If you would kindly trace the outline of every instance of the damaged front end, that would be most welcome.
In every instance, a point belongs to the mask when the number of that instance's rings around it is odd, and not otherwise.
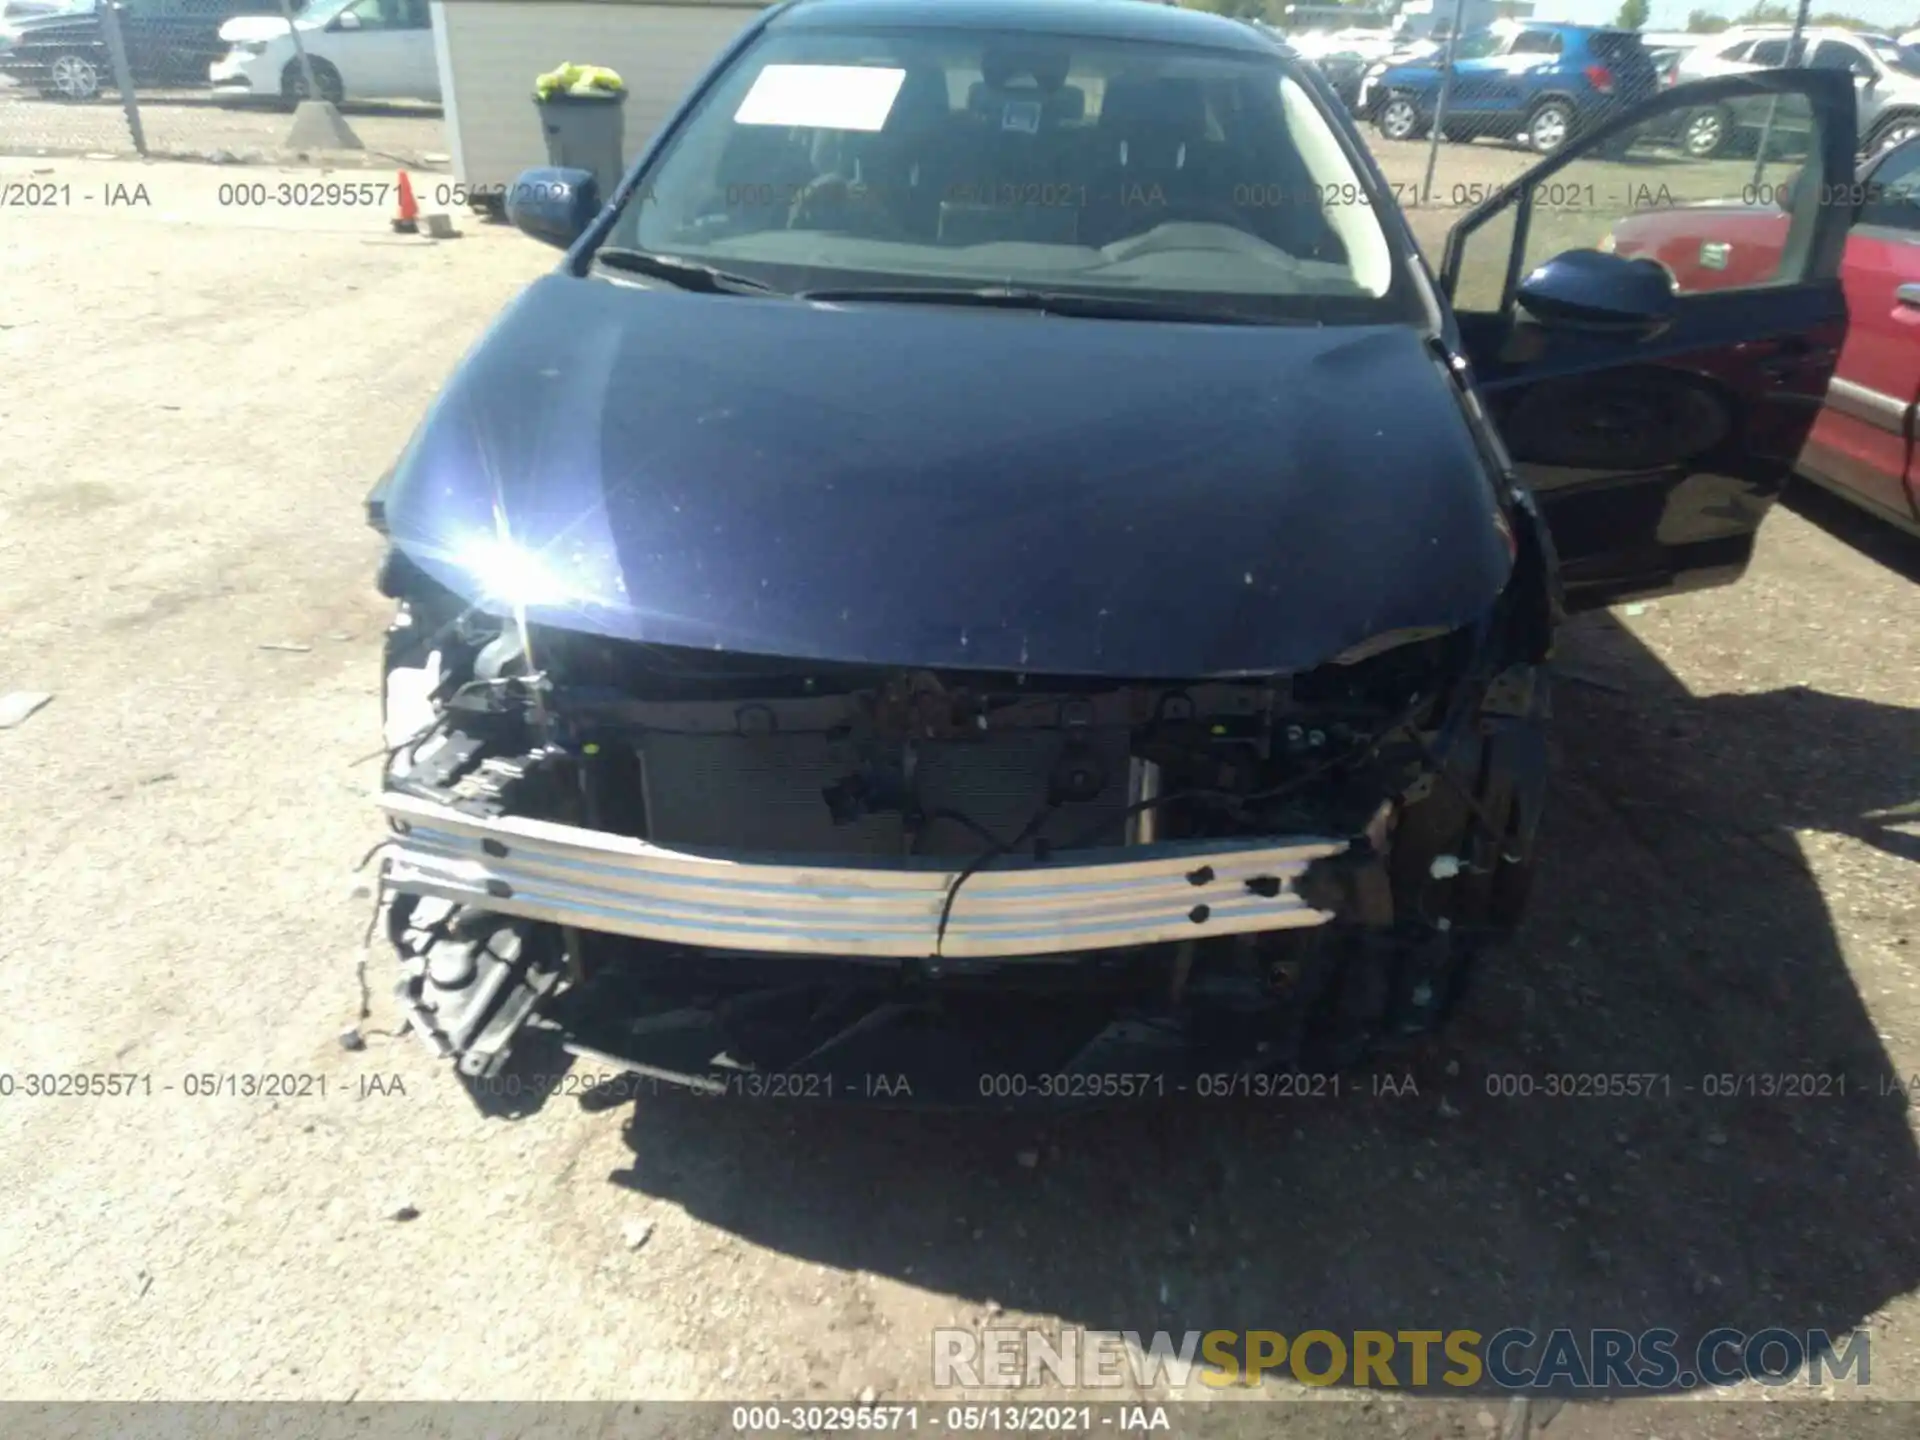
[[[382,586],[401,603],[387,649],[386,928],[405,965],[399,992],[413,1027],[477,1085],[500,1077],[530,1025],[578,1056],[694,1089],[729,1090],[739,1077],[799,1077],[783,1094],[862,1096],[883,1075],[886,1093],[953,1103],[1116,1092],[1109,1077],[1150,1075],[1171,1096],[1197,1071],[1337,1068],[1383,1037],[1429,1030],[1456,1000],[1476,940],[1517,918],[1543,786],[1544,673],[1498,608],[1476,628],[1397,635],[1295,675],[1193,681],[894,669],[648,645],[481,614],[392,551]]]

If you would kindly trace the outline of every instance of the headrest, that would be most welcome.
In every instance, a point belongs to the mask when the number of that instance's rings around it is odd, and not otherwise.
[[[1049,123],[1073,122],[1083,119],[1086,111],[1086,93],[1078,86],[1063,86],[1049,93],[1030,86],[1020,85],[1005,89],[996,88],[981,80],[969,86],[967,107],[974,115],[989,117],[997,122],[1003,118],[1008,103],[1036,105]]]
[[[950,112],[949,95],[944,71],[937,69],[908,70],[883,126],[884,133],[892,133],[903,129],[920,128],[946,119]]]
[[[1206,111],[1204,95],[1197,79],[1121,77],[1108,82],[1099,117],[1100,130],[1121,138],[1182,143],[1203,138],[1206,132]]]
[[[981,68],[984,82],[994,89],[1007,89],[1018,80],[1029,80],[1042,91],[1056,91],[1063,85],[1070,68],[1070,55],[1063,49],[1038,45],[994,45],[983,53]]]

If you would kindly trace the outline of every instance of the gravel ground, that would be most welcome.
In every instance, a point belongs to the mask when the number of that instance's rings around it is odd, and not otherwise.
[[[141,94],[140,109],[149,154],[157,157],[218,160],[227,163],[296,162],[283,143],[291,123],[290,115],[270,108],[216,105],[206,92],[168,91]],[[16,84],[0,78],[0,156],[132,155],[136,153],[123,109],[116,94],[83,105],[47,100]],[[340,109],[365,148],[364,152],[327,154],[328,164],[362,164],[376,168],[400,164],[426,169],[446,168],[448,145],[440,109],[423,105],[350,103]]]
[[[0,691],[52,691],[48,706],[0,737],[0,879],[12,900],[0,939],[0,1073],[111,1072],[151,1076],[151,1095],[0,1101],[0,1398],[830,1398],[931,1396],[931,1328],[995,1323],[1147,1330],[1567,1326],[1872,1327],[1872,1396],[1920,1399],[1920,1150],[1895,1075],[1920,1076],[1914,937],[1920,898],[1920,646],[1913,552],[1818,504],[1773,519],[1745,584],[1588,619],[1566,636],[1547,849],[1534,916],[1446,1038],[1393,1063],[1419,1093],[1312,1102],[1005,1119],[654,1099],[611,1108],[562,1096],[522,1121],[485,1120],[412,1039],[393,1040],[385,957],[374,955],[369,1048],[349,1054],[335,1038],[358,1017],[372,787],[381,602],[359,503],[463,349],[553,254],[495,226],[441,244],[395,236],[366,213],[220,208],[222,169],[0,160],[0,179],[70,183],[71,204],[7,215],[0,303]],[[1893,1434],[1841,1385],[1835,1404],[1568,1408],[1550,1437]],[[1504,1402],[1470,1400],[1446,1410],[1379,1397],[1290,1419],[1288,1433],[1492,1435]],[[1663,1072],[1671,1093],[1640,1102],[1490,1097],[1492,1075]],[[1844,1098],[1706,1098],[1702,1076],[1844,1072]],[[324,1076],[324,1096],[188,1098],[189,1075]],[[139,182],[152,204],[106,211],[93,196]]]

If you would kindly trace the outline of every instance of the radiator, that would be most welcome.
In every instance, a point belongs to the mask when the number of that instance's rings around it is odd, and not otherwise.
[[[901,815],[882,813],[835,825],[822,792],[860,768],[860,752],[852,742],[816,734],[725,736],[652,733],[639,742],[651,841],[664,845],[754,850],[787,854],[900,855],[909,843]],[[1014,839],[1041,807],[1065,739],[1059,730],[1011,730],[968,740],[918,742],[914,785],[924,811],[949,810],[963,813],[1005,842]],[[1116,846],[1126,839],[1120,817],[1128,802],[1129,735],[1125,728],[1076,729],[1104,773],[1105,787],[1091,803],[1062,805],[1037,836],[1061,846],[1104,820],[1111,822],[1087,844]],[[948,819],[928,823],[916,853],[928,855],[972,855],[985,846],[979,834]]]

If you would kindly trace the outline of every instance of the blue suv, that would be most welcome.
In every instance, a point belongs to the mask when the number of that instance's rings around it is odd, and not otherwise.
[[[1442,120],[1445,138],[1462,142],[1485,136],[1520,140],[1540,155],[1554,153],[1573,136],[1658,93],[1660,79],[1654,62],[1634,31],[1567,24],[1530,22],[1463,35],[1455,45],[1452,82]],[[1366,111],[1385,139],[1417,139],[1430,130],[1439,97],[1445,61],[1443,51],[1419,62],[1390,66],[1368,86]]]

